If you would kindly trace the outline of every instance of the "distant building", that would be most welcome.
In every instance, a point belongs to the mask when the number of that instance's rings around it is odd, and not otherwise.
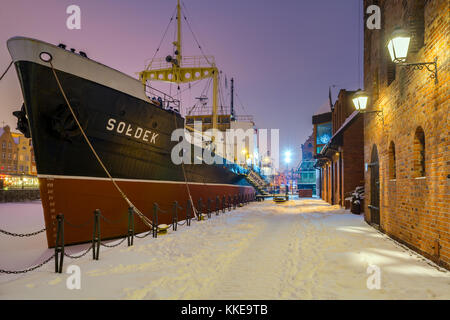
[[[9,125],[0,129],[0,146],[1,150],[0,161],[0,174],[7,175],[15,175],[19,174],[24,175],[35,175],[37,174],[31,139],[25,138],[22,134],[11,132]]]
[[[320,169],[320,177],[321,195],[322,199],[333,205],[337,204],[345,207],[345,199],[351,197],[352,192],[359,186],[364,186],[364,120],[362,115],[356,111],[352,102],[353,91],[340,90],[338,98],[333,107],[331,118],[332,118],[332,136],[327,143],[316,156],[317,162],[315,167]]]
[[[297,182],[297,186],[298,190],[311,190],[313,195],[317,194],[316,193],[316,170],[314,167],[315,162],[314,157],[315,150],[314,143],[314,136],[312,133],[301,147],[302,151],[302,160],[298,169],[299,178]]]
[[[17,174],[18,154],[18,146],[15,141],[10,131],[10,126],[6,126],[0,129],[0,144],[1,148],[0,165],[0,174]]]

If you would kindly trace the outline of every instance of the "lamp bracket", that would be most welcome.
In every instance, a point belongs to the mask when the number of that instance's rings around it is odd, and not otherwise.
[[[438,75],[437,60],[438,58],[436,57],[433,62],[413,63],[403,63],[399,64],[399,65],[408,69],[418,70],[422,70],[425,68],[431,73],[430,78],[435,80],[435,84],[438,84]]]
[[[383,114],[384,116],[383,110],[375,110],[371,111],[360,111],[360,113],[367,114],[375,113],[377,117],[381,119],[383,123],[383,127],[384,125],[384,118]]]

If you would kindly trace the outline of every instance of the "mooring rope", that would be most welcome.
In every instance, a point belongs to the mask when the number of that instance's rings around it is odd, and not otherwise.
[[[86,142],[99,163],[110,180],[126,202],[127,202],[128,206],[132,208],[134,212],[136,212],[141,219],[148,227],[153,228],[153,222],[149,219],[138,209],[135,206],[129,199],[126,195],[118,185],[114,178],[113,178],[104,164],[95,150],[86,134],[78,120],[64,91],[51,61],[50,59],[49,63],[57,83],[60,91],[63,97],[83,136]]]
[[[186,187],[188,193],[189,199],[189,200],[191,203],[193,211],[195,218],[199,218],[197,216],[197,211],[194,204],[190,191],[189,185],[188,183],[184,165],[184,161],[182,161],[181,164],[182,169]],[[173,114],[174,116],[175,128],[178,129],[177,124],[175,111]],[[186,214],[188,214],[187,211]]]
[[[0,80],[4,79],[3,78],[9,70],[13,63],[13,62],[12,60],[6,69],[0,77]]]

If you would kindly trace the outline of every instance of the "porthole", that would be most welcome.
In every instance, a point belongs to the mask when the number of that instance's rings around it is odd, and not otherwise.
[[[49,62],[52,61],[52,55],[50,53],[46,52],[41,52],[39,56],[41,60],[45,62]]]

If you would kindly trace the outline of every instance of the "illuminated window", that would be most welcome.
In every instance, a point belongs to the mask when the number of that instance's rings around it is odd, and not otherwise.
[[[329,123],[325,123],[323,124],[317,125],[317,144],[319,145],[323,144],[327,144],[330,140],[332,136],[332,124],[330,121]]]

